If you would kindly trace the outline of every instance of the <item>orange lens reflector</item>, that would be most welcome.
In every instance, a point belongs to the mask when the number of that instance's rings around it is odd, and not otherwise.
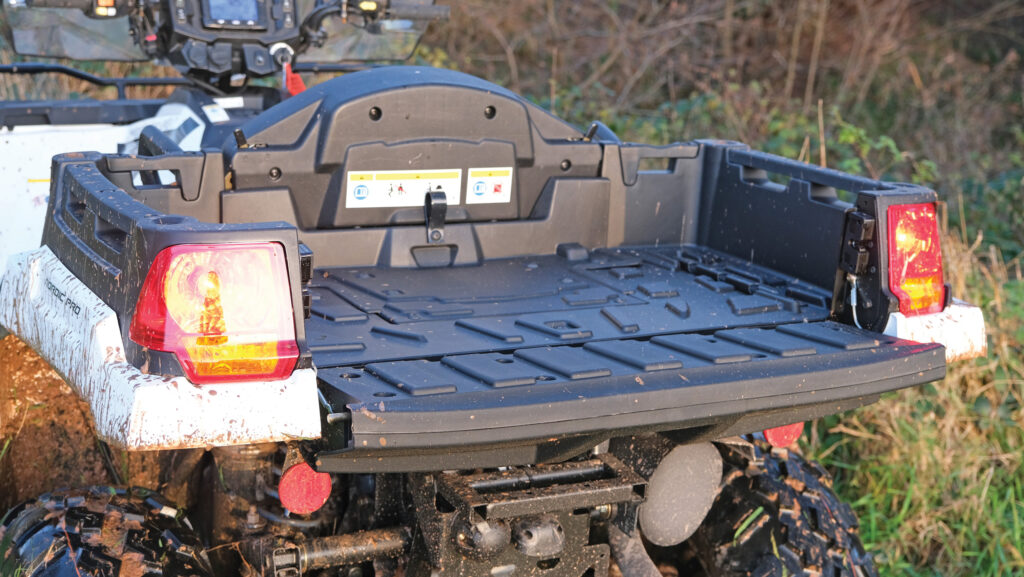
[[[308,463],[302,462],[290,467],[283,473],[278,488],[278,493],[282,506],[290,512],[305,515],[312,513],[320,509],[326,502],[330,496],[332,488],[332,481],[329,474],[314,471]]]
[[[798,422],[792,424],[772,428],[764,430],[763,433],[765,440],[774,447],[784,448],[793,444],[801,435],[804,429],[804,422]]]
[[[157,255],[142,288],[130,329],[130,339],[147,348],[175,353],[189,381],[199,384],[251,380],[278,380],[290,375],[298,358],[292,302],[283,248],[278,243],[252,243],[247,244],[197,245],[178,245],[166,248]]]
[[[945,289],[943,277],[943,266],[935,206],[932,202],[923,204],[897,205],[888,207],[889,286],[892,293],[898,298],[900,312],[908,316],[942,312],[945,302]]]

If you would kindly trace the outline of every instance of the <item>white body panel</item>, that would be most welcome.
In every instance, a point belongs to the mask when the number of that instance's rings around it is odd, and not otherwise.
[[[11,255],[36,248],[40,245],[50,188],[51,162],[53,156],[68,152],[95,151],[103,153],[116,153],[120,150],[135,153],[140,132],[145,126],[152,125],[163,131],[174,130],[191,118],[199,125],[178,144],[185,150],[199,150],[204,129],[203,121],[184,104],[172,103],[162,106],[156,115],[152,118],[125,125],[96,124],[90,125],[41,125],[0,128],[0,275]]]
[[[942,343],[946,348],[946,360],[949,362],[979,357],[987,354],[987,342],[985,325],[981,309],[954,298],[952,303],[943,311],[939,313],[907,317],[901,313],[892,313],[884,331],[888,335],[924,343]]]
[[[0,322],[28,344],[64,376],[75,391],[90,404],[98,433],[107,441],[130,450],[178,449],[281,441],[320,437],[320,418],[315,370],[298,369],[287,380],[195,386],[183,377],[169,377],[145,374],[126,361],[117,315],[62,264],[47,246],[13,256],[0,280]]]

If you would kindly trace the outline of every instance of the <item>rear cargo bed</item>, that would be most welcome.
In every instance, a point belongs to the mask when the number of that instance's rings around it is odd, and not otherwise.
[[[347,450],[320,455],[326,470],[424,470],[543,460],[602,441],[602,430],[689,430],[691,435],[718,436],[796,421],[867,403],[881,392],[942,377],[945,365],[942,347],[898,340],[828,321],[827,293],[795,279],[705,248],[686,246],[588,250],[563,245],[557,255],[489,261],[478,267],[436,269],[318,268],[310,289],[313,299],[306,332],[328,405],[325,432]]]

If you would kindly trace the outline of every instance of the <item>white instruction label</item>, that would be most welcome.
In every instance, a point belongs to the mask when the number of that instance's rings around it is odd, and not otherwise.
[[[346,208],[409,207],[424,207],[426,193],[432,191],[444,191],[448,205],[459,205],[462,185],[462,169],[439,169],[437,170],[391,171],[349,171],[346,195]]]
[[[503,203],[511,202],[513,167],[493,167],[491,168],[471,168],[468,172],[466,204]]]

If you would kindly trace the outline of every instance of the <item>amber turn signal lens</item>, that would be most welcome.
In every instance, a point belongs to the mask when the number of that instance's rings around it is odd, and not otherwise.
[[[200,384],[248,380],[278,380],[290,376],[298,357],[292,303],[283,248],[276,243],[213,245],[178,245],[166,248],[157,255],[142,287],[129,333],[133,341],[147,348],[175,353],[189,381]]]
[[[942,312],[945,302],[945,293],[942,258],[934,203],[889,206],[888,212],[889,285],[892,292],[898,299],[900,312],[907,316]]]

